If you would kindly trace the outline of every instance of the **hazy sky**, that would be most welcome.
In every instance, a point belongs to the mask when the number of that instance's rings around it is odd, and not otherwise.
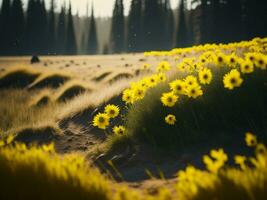
[[[74,0],[70,0],[72,4],[73,8],[73,13],[76,14],[78,10],[79,14],[80,15],[84,15],[86,14],[87,6],[87,1],[88,1],[90,6],[91,6],[92,1],[93,3],[95,8],[95,12],[96,16],[101,16],[105,17],[110,16],[112,15],[112,11],[114,4],[115,0]],[[125,14],[128,14],[131,0],[124,0],[125,8]],[[64,2],[66,2],[68,5],[69,0],[55,0],[55,1],[58,6],[57,10],[59,9],[60,5]],[[171,0],[171,4],[172,8],[176,8],[178,4],[179,0]],[[52,0],[45,0],[47,7],[49,6],[49,2]],[[28,0],[22,0],[24,3],[24,5],[27,5]],[[2,0],[0,0],[1,5],[2,4]]]

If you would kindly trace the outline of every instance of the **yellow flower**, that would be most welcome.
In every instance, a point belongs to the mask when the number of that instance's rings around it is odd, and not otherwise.
[[[162,82],[165,82],[166,80],[167,79],[165,74],[161,73],[160,73],[156,76],[158,76],[158,80]]]
[[[259,143],[259,145],[258,143],[255,150],[256,154],[266,154],[267,153],[267,149],[265,145],[263,143]]]
[[[118,116],[120,111],[119,107],[118,106],[109,104],[109,106],[108,104],[105,108],[105,112],[108,116],[110,118],[114,118]]]
[[[255,62],[256,66],[256,67],[261,68],[259,69],[265,70],[267,66],[267,60],[265,56],[266,55],[258,54],[256,57],[256,64]]]
[[[245,55],[245,59],[251,61],[253,64],[255,62],[256,58],[256,54],[254,53],[248,53]]]
[[[125,89],[122,95],[122,99],[125,103],[130,104],[128,103],[133,103],[133,94],[131,90],[130,89],[126,89],[126,91]]]
[[[238,155],[237,154],[234,158],[236,164],[239,165],[242,170],[245,170],[246,168],[246,163],[245,165],[246,157],[244,156]]]
[[[143,87],[139,86],[135,87],[133,90],[134,100],[139,100],[143,99],[145,95],[145,91],[146,91]]]
[[[220,53],[216,55],[214,55],[213,59],[215,63],[217,66],[221,66],[226,62],[226,58],[224,54]]]
[[[165,61],[162,61],[162,63],[161,61],[157,67],[157,72],[165,72],[170,70],[170,66],[169,62]]]
[[[171,90],[177,94],[184,94],[185,92],[185,83],[181,80],[175,80],[169,83]]]
[[[189,68],[185,63],[180,63],[178,64],[177,65],[177,69],[183,72],[187,71]]]
[[[109,125],[109,121],[110,119],[108,115],[104,113],[99,113],[94,117],[93,122],[93,126],[97,127],[101,129],[107,129],[105,128]]]
[[[207,155],[203,156],[203,161],[206,166],[206,167],[209,171],[213,173],[217,173],[224,165],[228,158],[227,154],[222,150],[224,149],[221,149],[217,150],[211,150],[210,154],[212,158],[211,158]]]
[[[227,56],[227,64],[231,67],[235,67],[238,63],[239,59],[235,54],[230,54],[232,55]]]
[[[201,84],[210,84],[210,83],[212,80],[212,74],[211,70],[207,68],[204,68],[200,70],[198,76],[199,74],[199,80]]]
[[[157,85],[158,81],[158,77],[154,75],[148,78],[148,85],[149,87],[153,87]]]
[[[257,145],[257,137],[253,134],[249,132],[247,132],[245,136],[245,141],[247,145],[247,146],[252,147],[253,147]]]
[[[185,84],[189,86],[196,85],[198,85],[197,78],[195,76],[191,75],[187,76],[184,80]]]
[[[206,169],[211,172],[216,174],[221,169],[222,165],[222,163],[218,162],[215,161],[210,158],[209,156],[205,155],[203,157],[203,161],[206,166]]]
[[[174,125],[176,121],[176,117],[175,116],[170,114],[171,115],[166,116],[165,118],[165,122],[170,125]]]
[[[240,68],[242,73],[247,73],[245,74],[252,73],[254,70],[254,66],[252,62],[248,60],[246,60],[242,62]]]
[[[210,154],[211,156],[212,157],[217,160],[224,163],[225,162],[228,160],[228,156],[227,155],[224,151],[223,149],[218,149],[220,150],[211,150]]]
[[[124,135],[126,131],[125,127],[123,126],[115,126],[113,129],[114,134],[117,135]]]
[[[238,70],[234,69],[229,72],[229,73],[225,75],[223,79],[224,85],[224,87],[229,89],[232,90],[236,87],[240,87],[243,81],[243,80],[240,75],[240,72]]]
[[[203,95],[203,92],[200,86],[196,84],[189,86],[186,88],[186,93],[188,97],[196,99],[198,97]]]
[[[161,102],[162,102],[164,106],[173,107],[177,101],[178,100],[178,96],[176,96],[173,92],[169,92],[167,93],[163,93],[161,98]]]

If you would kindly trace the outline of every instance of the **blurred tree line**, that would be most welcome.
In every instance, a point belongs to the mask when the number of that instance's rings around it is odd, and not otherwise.
[[[170,0],[132,0],[129,15],[125,17],[123,0],[115,0],[111,23],[110,38],[108,43],[104,45],[103,53],[140,52],[150,50],[165,50],[177,47],[184,47],[196,44],[230,42],[250,39],[254,37],[262,37],[267,36],[267,0],[177,0],[178,10],[172,10],[170,6]],[[46,10],[44,0],[29,0],[26,11],[23,10],[22,0],[3,0],[0,12],[0,55],[50,54],[69,55],[74,55],[78,53],[77,36],[74,26],[79,17],[73,18],[71,8],[71,3],[68,7],[62,5],[60,13],[55,13],[55,1],[51,0],[50,7]],[[82,37],[82,46],[84,54],[94,54],[99,53],[99,40],[97,27],[93,7],[87,21],[86,26],[88,30]]]

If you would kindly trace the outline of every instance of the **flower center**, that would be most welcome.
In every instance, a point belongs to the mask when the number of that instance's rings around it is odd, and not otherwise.
[[[231,78],[230,81],[233,85],[234,84],[238,81],[234,78]]]
[[[167,100],[168,102],[172,102],[173,101],[172,97],[168,97]]]
[[[106,120],[102,117],[100,117],[99,120],[100,123],[104,123],[105,121]]]

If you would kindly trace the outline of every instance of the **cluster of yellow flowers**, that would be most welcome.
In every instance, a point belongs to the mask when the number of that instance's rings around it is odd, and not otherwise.
[[[178,173],[178,180],[177,187],[180,192],[182,199],[193,199],[196,197],[202,199],[200,196],[210,197],[212,194],[203,194],[207,191],[214,191],[218,190],[218,193],[213,194],[214,199],[217,196],[216,200],[220,196],[219,191],[224,189],[227,197],[227,186],[231,181],[236,186],[232,185],[234,190],[238,190],[242,188],[243,192],[247,192],[250,196],[251,199],[258,199],[254,196],[258,196],[252,191],[258,188],[257,184],[263,184],[267,174],[266,172],[267,162],[267,150],[264,144],[260,143],[257,143],[257,139],[256,136],[248,132],[246,135],[245,139],[247,146],[255,148],[255,157],[251,157],[247,158],[246,156],[238,155],[234,157],[235,162],[239,168],[230,168],[225,165],[228,159],[227,155],[223,149],[215,150],[211,150],[210,156],[206,155],[203,156],[203,161],[206,165],[207,171],[203,171],[199,170],[192,166],[188,166],[185,170]],[[231,194],[233,198],[235,195],[236,197],[232,199],[238,199],[237,196],[242,195],[240,196],[244,197],[245,193],[237,194]],[[263,194],[259,194],[260,197]]]
[[[117,117],[118,116],[120,112],[120,108],[118,106],[109,104],[109,105],[106,106],[104,110],[104,113],[99,113],[94,117],[93,122],[93,126],[95,126],[101,129],[106,129],[110,124],[110,120]],[[112,128],[114,129],[113,130],[114,134],[119,135],[124,135],[125,133],[125,127],[123,126],[116,126]]]
[[[229,158],[223,149],[215,150],[211,150],[210,155],[203,155],[203,161],[206,166],[207,170],[201,170],[189,165],[185,170],[180,170],[177,174],[177,182],[171,186],[160,188],[158,193],[152,196],[143,191],[132,190],[128,187],[113,183],[101,175],[99,171],[89,166],[84,157],[74,154],[68,154],[61,156],[55,153],[54,145],[50,144],[39,147],[34,146],[28,147],[24,144],[14,143],[10,146],[6,140],[2,142],[3,146],[0,146],[0,173],[1,177],[0,184],[1,188],[0,197],[15,199],[19,196],[23,199],[43,198],[52,199],[64,198],[62,199],[82,199],[133,200],[180,199],[184,200],[205,199],[230,199],[226,197],[233,199],[266,199],[267,165],[267,150],[264,144],[258,142],[256,136],[251,133],[246,133],[245,140],[248,147],[255,148],[255,157],[247,157],[243,155],[236,155],[234,159],[237,167],[230,167],[225,164]],[[8,138],[9,142],[12,142],[12,138]],[[11,188],[14,192],[10,193]]]
[[[164,107],[172,107],[176,105],[181,95],[194,99],[201,97],[204,93],[203,85],[204,86],[211,84],[214,78],[214,73],[223,69],[228,70],[223,77],[222,83],[226,89],[232,90],[243,85],[244,80],[243,76],[253,73],[255,69],[266,70],[267,68],[267,38],[262,39],[256,38],[251,41],[245,41],[238,43],[231,43],[226,45],[222,44],[210,44],[195,46],[188,48],[180,48],[169,51],[159,51],[145,52],[144,56],[163,57],[172,60],[175,64],[172,66],[171,62],[165,60],[161,62],[153,69],[151,64],[145,63],[142,67],[143,70],[150,69],[155,72],[154,74],[147,76],[136,82],[131,82],[130,87],[122,92],[122,100],[127,104],[132,104],[143,99],[149,89],[157,87],[160,83],[167,82],[171,90],[162,94],[160,99]],[[99,128],[104,128],[108,126],[108,117],[104,114],[96,116],[95,121],[99,121],[99,119],[106,119]],[[174,115],[171,114],[165,117],[166,124],[175,125],[176,120]],[[173,75],[176,75],[181,78],[173,80]],[[95,126],[100,123],[94,123]]]

